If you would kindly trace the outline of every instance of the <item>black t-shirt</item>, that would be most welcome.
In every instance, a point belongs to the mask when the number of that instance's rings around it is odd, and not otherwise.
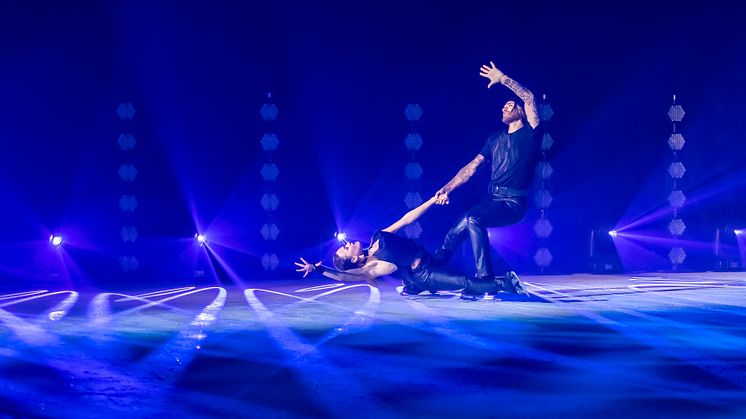
[[[480,153],[486,160],[491,162],[491,177],[490,186],[494,185],[521,190],[527,189],[531,183],[532,177],[539,155],[542,132],[542,124],[533,129],[525,120],[522,127],[509,135],[506,131],[492,133],[485,143]]]
[[[392,263],[397,266],[398,270],[409,269],[416,258],[421,256],[422,248],[420,244],[413,240],[392,233],[379,230],[375,232],[371,240],[372,245],[377,239],[379,243],[377,251],[371,255],[377,259]]]

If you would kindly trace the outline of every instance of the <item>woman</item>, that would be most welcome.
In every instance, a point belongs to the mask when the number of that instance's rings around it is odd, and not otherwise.
[[[371,281],[377,278],[395,273],[400,274],[404,287],[401,295],[416,295],[428,290],[432,293],[443,290],[463,290],[462,298],[474,299],[478,296],[504,290],[516,293],[516,287],[522,291],[523,287],[516,275],[515,281],[505,281],[496,278],[484,279],[470,278],[462,273],[433,265],[433,256],[416,241],[396,235],[399,230],[415,221],[427,211],[437,200],[433,197],[416,208],[410,211],[392,225],[375,232],[368,247],[364,249],[359,241],[346,243],[335,251],[333,262],[336,269],[323,266],[320,261],[312,265],[302,258],[294,264],[300,268],[295,271],[302,272],[304,278],[312,272],[318,272],[329,278],[340,281]]]

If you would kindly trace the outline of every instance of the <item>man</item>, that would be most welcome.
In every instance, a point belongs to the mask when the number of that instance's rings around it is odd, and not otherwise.
[[[494,63],[490,61],[490,66],[483,65],[480,70],[480,76],[489,79],[488,89],[497,84],[502,84],[514,92],[523,101],[523,107],[511,99],[502,107],[502,122],[507,125],[507,129],[490,135],[479,154],[458,172],[455,177],[436,193],[436,205],[448,204],[450,193],[471,178],[478,168],[486,161],[490,162],[491,178],[488,187],[489,197],[473,207],[460,217],[447,234],[441,246],[435,253],[435,264],[444,265],[451,257],[457,245],[468,231],[476,267],[476,276],[483,279],[492,278],[493,274],[487,228],[511,225],[521,221],[525,215],[527,191],[538,159],[541,138],[537,130],[540,122],[533,93],[495,67]],[[505,282],[514,286],[516,292],[528,295],[527,291],[513,270],[506,269]]]
[[[425,291],[433,293],[442,290],[463,290],[462,299],[475,299],[486,294],[493,294],[503,290],[512,291],[513,289],[504,285],[502,280],[493,278],[471,278],[464,274],[434,265],[433,256],[415,241],[395,234],[399,230],[418,219],[435,203],[437,198],[433,197],[409,212],[393,224],[375,233],[368,247],[364,248],[359,241],[345,244],[336,250],[333,262],[335,269],[324,266],[320,263],[308,263],[303,257],[295,263],[297,272],[302,272],[304,277],[314,271],[337,281],[365,281],[372,283],[376,278],[394,274],[401,275],[404,286],[402,295],[415,295]]]

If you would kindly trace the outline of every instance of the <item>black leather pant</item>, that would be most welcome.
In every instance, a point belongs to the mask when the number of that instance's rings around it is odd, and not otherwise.
[[[466,293],[473,294],[495,293],[502,290],[498,283],[491,279],[482,279],[470,277],[460,272],[433,265],[434,259],[429,253],[424,253],[421,257],[421,263],[414,269],[405,273],[403,279],[404,285],[412,285],[423,290],[434,292],[448,290],[458,290],[463,289]]]
[[[494,196],[481,202],[464,213],[448,232],[440,248],[436,251],[434,263],[437,266],[445,265],[452,256],[456,247],[468,232],[472,248],[476,269],[477,277],[493,277],[493,272],[487,228],[505,226],[514,224],[522,220],[526,211],[526,198]]]

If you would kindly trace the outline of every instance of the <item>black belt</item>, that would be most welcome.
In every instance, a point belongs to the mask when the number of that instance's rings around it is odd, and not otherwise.
[[[489,193],[493,195],[497,195],[507,197],[523,197],[527,196],[527,190],[522,190],[504,187],[496,185],[489,185]]]

